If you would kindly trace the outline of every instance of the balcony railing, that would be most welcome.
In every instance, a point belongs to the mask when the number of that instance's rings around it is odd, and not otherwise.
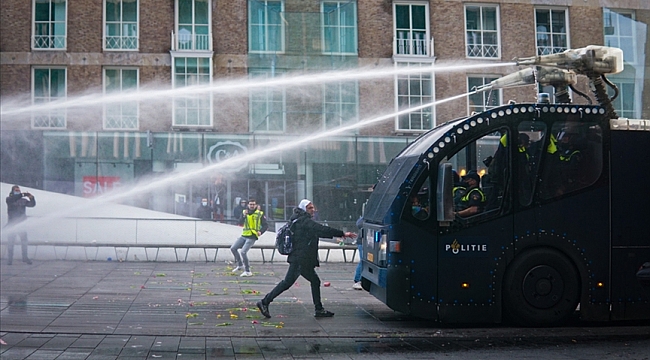
[[[499,58],[499,49],[498,45],[476,44],[467,45],[467,57],[493,58]]]
[[[138,129],[138,120],[137,116],[121,115],[107,115],[105,123],[105,129],[109,130]]]
[[[62,50],[66,48],[66,35],[34,35],[32,38],[32,48],[35,49],[62,49]]]
[[[398,32],[398,37],[394,38],[393,45],[394,43],[394,55],[407,56],[432,57],[434,53],[434,45],[433,38],[429,39],[424,38],[426,35],[422,33],[421,34],[415,33],[414,34],[403,32]]]
[[[138,44],[139,40],[137,36],[106,36],[104,40],[105,48],[107,50],[138,50]]]
[[[172,32],[171,37],[171,47],[173,51],[212,51],[212,33],[204,34],[179,34]]]
[[[537,54],[540,55],[546,55],[560,53],[568,49],[566,47],[548,46],[538,46],[537,49]]]

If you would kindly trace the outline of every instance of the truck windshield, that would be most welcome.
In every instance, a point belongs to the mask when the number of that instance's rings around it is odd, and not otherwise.
[[[364,220],[370,222],[381,223],[391,207],[394,201],[398,198],[398,194],[401,186],[410,173],[407,169],[412,169],[418,161],[419,156],[413,156],[407,157],[401,156],[394,159],[390,164],[382,176],[378,181],[373,192],[378,196],[371,196],[365,209]]]

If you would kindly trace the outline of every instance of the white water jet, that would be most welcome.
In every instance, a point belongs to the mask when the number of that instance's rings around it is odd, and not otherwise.
[[[294,87],[343,81],[372,79],[390,76],[414,74],[426,72],[437,73],[444,73],[476,69],[515,66],[514,62],[507,63],[455,64],[446,66],[434,65],[427,67],[419,67],[358,69],[339,71],[332,71],[294,76],[279,77],[260,81],[244,77],[233,80],[219,81],[209,85],[197,85],[173,89],[157,90],[150,89],[155,86],[169,86],[169,84],[160,85],[152,84],[145,85],[138,90],[111,94],[98,93],[66,98],[46,103],[25,105],[25,99],[19,100],[3,99],[0,109],[0,122],[11,121],[10,117],[25,114],[34,114],[64,109],[79,108],[129,101],[164,101],[180,96],[194,96],[204,94],[231,94],[243,91],[249,91],[257,88],[278,87]]]
[[[28,217],[27,220],[6,229],[19,231],[34,226],[40,225],[58,218],[63,218],[77,214],[94,207],[107,203],[117,202],[140,194],[168,186],[178,182],[186,181],[212,172],[221,168],[226,168],[236,163],[262,159],[275,153],[294,148],[318,140],[359,128],[367,126],[414,111],[433,106],[457,99],[476,93],[476,90],[448,98],[439,100],[433,102],[368,119],[352,124],[304,137],[297,137],[295,141],[283,143],[278,145],[253,151],[245,154],[229,158],[221,162],[205,166],[199,169],[179,174],[168,175],[162,178],[151,179],[145,178],[132,185],[128,185],[96,197],[84,204],[76,207],[63,210],[58,213],[45,216],[37,219]]]

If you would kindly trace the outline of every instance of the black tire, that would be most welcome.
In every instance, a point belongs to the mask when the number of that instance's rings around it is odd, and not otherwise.
[[[565,323],[574,312],[579,302],[581,285],[579,274],[572,262],[563,254],[558,251],[544,248],[528,251],[520,255],[509,265],[504,278],[503,287],[503,312],[508,320],[524,326],[553,326]]]
[[[361,280],[361,284],[363,289],[368,292],[370,291],[371,281],[367,279],[362,277]]]

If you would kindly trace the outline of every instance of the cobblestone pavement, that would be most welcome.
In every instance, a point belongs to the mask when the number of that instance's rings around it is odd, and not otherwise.
[[[312,358],[321,359],[475,358],[495,359],[522,356],[575,359],[592,357],[650,359],[650,325],[642,323],[608,325],[574,322],[563,328],[513,328],[505,326],[451,327],[408,317],[391,310],[366,292],[352,289],[352,276],[356,264],[324,263],[317,271],[321,278],[323,303],[327,309],[337,314],[332,318],[314,318],[309,283],[302,278],[270,306],[271,319],[264,319],[254,304],[283,277],[287,267],[286,263],[252,263],[253,277],[243,278],[231,272],[231,267],[225,263],[35,261],[32,266],[17,262],[10,266],[3,262],[0,268],[0,358],[5,359],[207,359],[215,358],[280,359]]]

